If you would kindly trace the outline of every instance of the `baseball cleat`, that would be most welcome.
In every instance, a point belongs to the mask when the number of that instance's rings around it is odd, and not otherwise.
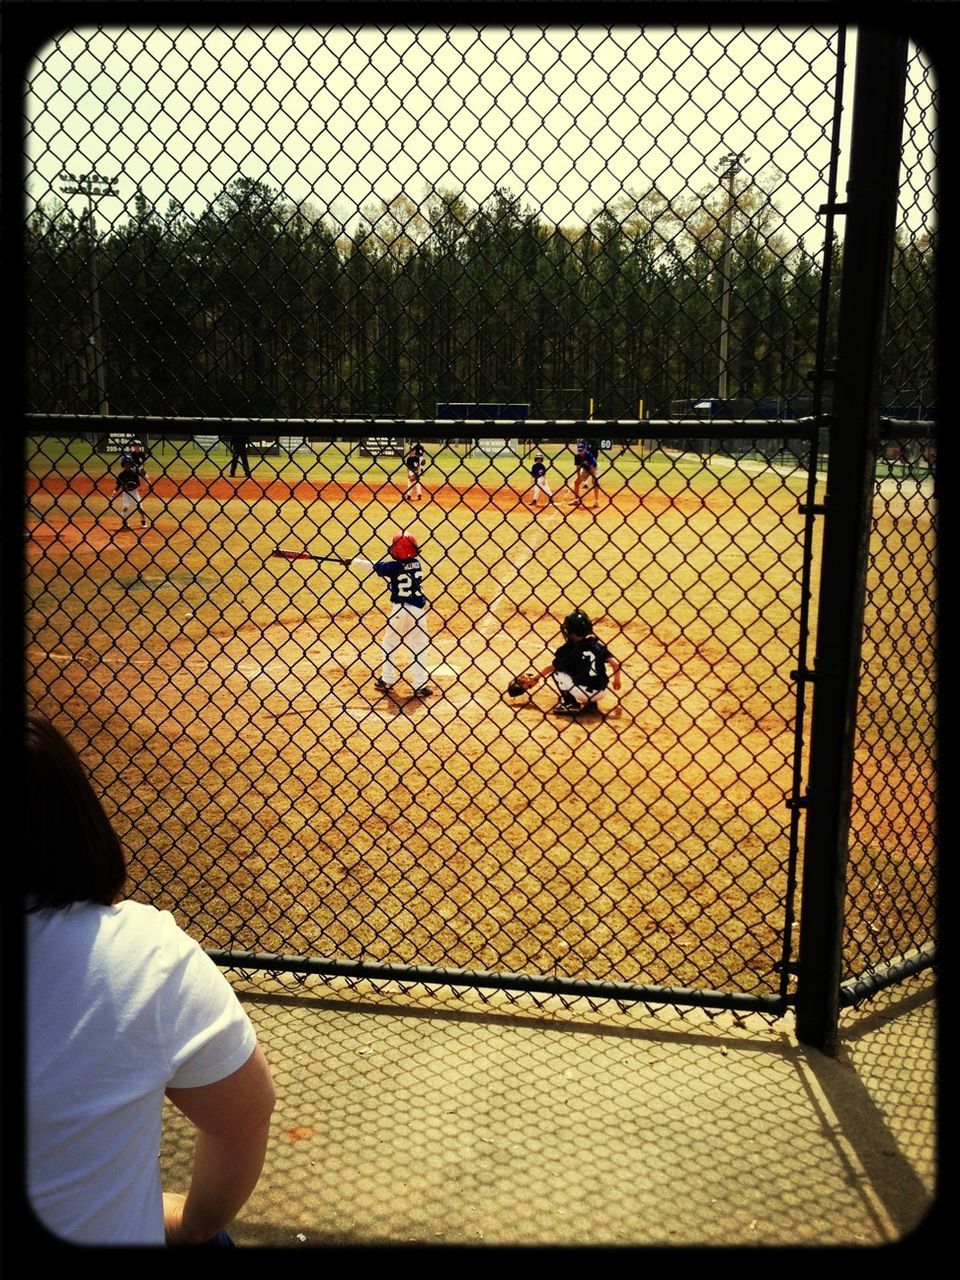
[[[380,678],[377,678],[374,683],[375,689],[381,692],[389,692],[392,688],[392,686],[388,684]]]
[[[554,709],[554,714],[560,715],[575,716],[580,714],[581,709],[579,705],[575,704],[571,705],[564,703],[559,703]]]
[[[413,691],[414,692],[413,696],[419,698],[424,698],[432,696],[434,692],[434,690],[428,686],[423,686]]]

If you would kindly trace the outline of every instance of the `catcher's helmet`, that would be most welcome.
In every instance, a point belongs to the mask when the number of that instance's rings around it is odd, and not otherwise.
[[[592,634],[592,623],[586,614],[580,610],[575,610],[566,616],[562,624],[563,635],[568,638],[573,636],[582,638]]]
[[[416,540],[413,536],[406,534],[396,534],[390,544],[390,553],[395,559],[402,560],[412,559],[418,555],[418,545]]]

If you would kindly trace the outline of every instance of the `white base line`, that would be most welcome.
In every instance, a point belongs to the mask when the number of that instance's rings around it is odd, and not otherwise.
[[[140,658],[110,655],[96,655],[95,660],[88,657],[52,651],[42,651],[38,657],[62,663],[77,662],[82,665],[89,666],[102,664],[116,666],[132,665],[147,668],[157,667],[158,662],[157,658],[145,657]],[[192,665],[185,661],[179,665],[184,666]]]
[[[521,571],[534,557],[536,549],[528,549],[524,543],[526,553],[521,559],[505,561],[514,569],[513,574],[505,580],[497,579],[501,591],[488,608],[488,617],[483,619],[477,627],[486,640],[492,638],[484,631],[484,627],[488,622],[496,627],[497,623],[496,613],[501,604],[507,599],[506,591],[519,577]]]
[[[375,718],[385,724],[393,721],[399,714],[399,712],[393,715],[377,711],[369,706],[364,709],[344,706],[341,709],[352,718],[359,722],[363,721],[370,718]]]
[[[396,718],[399,710],[393,715],[378,711],[369,704],[352,705],[326,700],[315,702],[316,709],[329,709],[336,707],[352,715],[363,713],[388,721]],[[291,675],[291,669],[287,664],[277,661],[265,667],[256,667],[252,670],[249,662],[236,665],[232,670],[223,673],[223,679],[236,674],[251,680],[272,670],[280,669]],[[132,665],[147,668],[153,668],[159,665],[155,658],[130,658],[105,655],[96,659],[99,664],[115,666]],[[94,665],[87,659],[79,658],[67,653],[44,651],[39,657],[65,664],[76,661],[84,665]],[[183,667],[209,670],[215,668],[216,659],[212,661],[186,659],[179,666]],[[460,669],[446,664],[442,664],[432,670],[431,674],[460,674]],[[323,676],[322,669],[317,668],[317,674]]]
[[[42,651],[39,656],[61,663],[68,663],[74,661],[86,666],[103,664],[117,667],[129,665],[144,668],[162,667],[161,658],[148,656],[118,656],[113,654],[97,655],[94,660],[88,657],[53,651]],[[226,676],[237,674],[253,678],[273,670],[291,671],[291,667],[285,663],[277,661],[262,667],[247,661],[234,664],[233,669],[224,673]],[[210,660],[189,656],[180,661],[177,667],[207,670],[215,667],[218,661],[222,663],[226,659],[220,658]]]

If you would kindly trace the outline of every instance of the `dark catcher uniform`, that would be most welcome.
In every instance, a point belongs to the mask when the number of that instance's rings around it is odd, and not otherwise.
[[[618,691],[620,687],[620,663],[593,632],[591,620],[582,610],[575,610],[565,618],[562,627],[564,642],[554,653],[553,663],[541,675],[550,675],[560,696],[560,704],[556,709],[558,713],[575,715],[586,708],[595,707],[600,694],[607,689],[609,683],[608,666],[614,671],[613,688]]]
[[[569,684],[566,690],[561,687],[568,682],[555,680],[557,675],[566,675],[575,687],[587,694],[587,700],[592,700],[608,687],[609,679],[606,664],[610,657],[609,649],[595,636],[591,635],[584,638],[567,641],[555,652],[553,665],[555,681],[562,694],[570,689]]]

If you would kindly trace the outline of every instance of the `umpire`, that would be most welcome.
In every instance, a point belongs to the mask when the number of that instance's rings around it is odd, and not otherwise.
[[[235,431],[228,434],[226,441],[231,455],[230,472],[230,477],[235,478],[238,465],[242,466],[246,478],[251,478],[251,472],[248,454],[248,447],[247,432]]]

